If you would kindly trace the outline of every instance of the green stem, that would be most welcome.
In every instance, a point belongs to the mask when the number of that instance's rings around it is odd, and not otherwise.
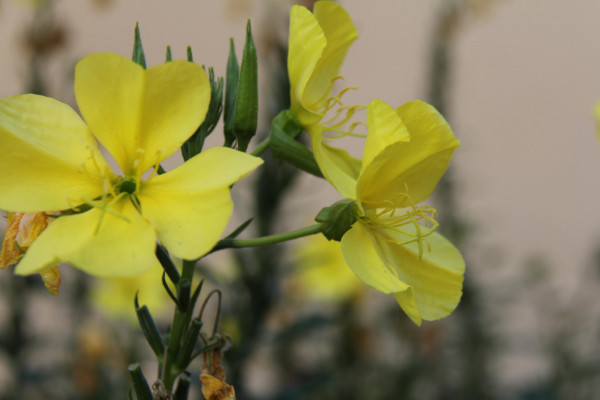
[[[270,136],[269,136],[258,144],[250,154],[254,156],[259,156],[269,147],[270,143]]]
[[[194,260],[185,260],[185,259],[181,261],[183,261],[182,270],[182,278],[186,278],[192,283],[194,271],[196,263],[196,261]]]
[[[220,240],[211,252],[212,252],[227,248],[234,248],[253,247],[274,244],[320,233],[323,227],[323,224],[317,224],[287,232],[260,237],[252,239],[245,239],[227,238]]]
[[[164,366],[164,385],[168,390],[172,390],[174,382],[178,375],[182,372],[177,365],[177,361],[179,354],[181,345],[187,332],[189,319],[190,310],[181,310],[176,306],[170,333],[168,345],[167,355]],[[189,282],[191,288],[196,261],[187,260],[183,260],[182,272],[179,284],[183,282]]]

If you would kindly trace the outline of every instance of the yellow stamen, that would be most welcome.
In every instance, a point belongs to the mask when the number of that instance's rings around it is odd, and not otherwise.
[[[378,208],[374,213],[358,217],[369,227],[376,232],[381,231],[381,240],[398,245],[404,245],[412,243],[416,243],[418,247],[418,259],[421,260],[423,253],[423,241],[427,246],[427,251],[431,251],[431,247],[426,238],[435,231],[439,225],[435,218],[437,215],[437,210],[429,205],[417,206],[407,193],[408,191],[394,195],[389,199],[384,202],[386,206],[382,208]],[[408,238],[405,240],[398,240],[390,239],[385,233],[386,230],[400,233]],[[402,228],[410,225],[414,226],[414,232]],[[402,214],[398,215],[400,210],[402,210]],[[369,203],[363,200],[363,204]]]

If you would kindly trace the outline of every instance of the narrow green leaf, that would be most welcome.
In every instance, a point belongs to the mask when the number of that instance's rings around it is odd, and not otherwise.
[[[143,333],[150,346],[158,360],[162,360],[164,353],[164,344],[161,338],[155,323],[147,307],[145,306],[139,307],[137,295],[136,293],[135,300],[135,308],[139,323]]]
[[[132,60],[144,68],[146,68],[146,64],[145,57],[140,34],[139,27],[138,23],[136,23],[134,34],[134,45],[133,49]]]
[[[171,62],[172,60],[172,56],[171,49],[169,45],[167,45],[166,52],[166,62]]]
[[[191,46],[187,46],[187,51],[186,49],[187,57],[187,61],[192,62],[193,62],[193,56]]]
[[[143,374],[141,367],[139,363],[129,365],[128,370],[129,375],[133,385],[133,387],[137,400],[153,400],[153,396],[150,388],[146,379]]]
[[[235,108],[238,82],[239,80],[239,64],[235,52],[234,42],[233,38],[230,38],[230,50],[227,63],[226,80],[224,115],[224,125],[225,147],[232,147],[236,137],[233,128],[233,120],[235,113]]]
[[[238,143],[238,149],[245,152],[252,137],[256,134],[258,115],[258,72],[256,48],[252,36],[250,19],[248,21],[246,39],[241,66],[236,101],[234,120],[234,130]]]
[[[155,253],[160,263],[172,282],[176,285],[179,283],[180,275],[178,271],[170,257],[166,249],[162,245],[157,244],[156,248]]]
[[[190,377],[182,374],[183,375],[180,375],[174,395],[174,400],[188,400],[189,391],[191,384],[191,382]]]
[[[203,323],[200,319],[194,317],[191,321],[190,327],[187,332],[182,345],[179,352],[177,361],[177,365],[183,370],[187,369],[188,366],[191,360],[192,353],[196,346]]]
[[[230,234],[226,237],[229,238],[235,238],[245,230],[250,224],[253,220],[253,218],[250,218],[243,223]]]

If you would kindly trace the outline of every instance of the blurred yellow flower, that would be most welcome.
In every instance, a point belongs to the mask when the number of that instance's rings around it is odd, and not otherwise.
[[[297,264],[294,276],[297,280],[301,291],[308,296],[320,300],[335,302],[347,300],[357,293],[362,286],[360,281],[348,267],[341,252],[340,243],[336,241],[329,241],[322,235],[314,235],[300,239],[295,242],[294,260]]]
[[[331,154],[323,144],[322,131],[310,131],[315,158],[325,177],[343,196],[356,202],[358,219],[341,239],[341,246],[346,262],[359,278],[371,286],[385,293],[393,293],[400,306],[418,326],[424,320],[436,320],[451,314],[461,298],[465,263],[458,250],[436,231],[436,210],[429,206],[416,205],[429,197],[447,168],[452,154],[459,144],[445,120],[433,107],[421,101],[409,102],[395,110],[382,101],[374,100],[367,107],[367,122],[368,132],[361,164],[347,155]]]
[[[169,172],[157,176],[158,164],[176,151],[194,132],[204,119],[210,98],[210,89],[207,76],[200,66],[186,61],[175,61],[146,69],[119,55],[108,53],[86,55],[77,65],[75,71],[75,92],[78,105],[85,122],[68,106],[51,98],[29,94],[0,99],[0,190],[0,208],[10,211],[28,212],[61,211],[61,216],[43,231],[20,261],[15,270],[18,275],[43,271],[61,262],[67,262],[91,274],[99,276],[134,276],[159,265],[154,253],[157,238],[175,256],[188,259],[198,258],[210,250],[219,239],[232,212],[229,187],[263,162],[259,159],[228,148],[213,148],[201,153]],[[122,177],[112,171],[99,150],[96,139],[107,149],[119,165]]]
[[[137,324],[137,317],[134,306],[134,297],[138,295],[139,303],[147,306],[152,315],[159,315],[169,309],[172,303],[162,284],[162,275],[164,271],[161,267],[154,267],[140,275],[133,277],[106,278],[94,280],[93,285],[89,293],[91,303],[93,307],[109,317],[122,318]]]
[[[318,123],[329,109],[338,102],[342,92],[336,97],[330,97],[330,93],[348,49],[358,35],[350,17],[343,7],[332,1],[316,1],[313,14],[303,6],[295,5],[291,8],[290,15],[288,62],[288,68],[291,90],[291,110],[302,126],[306,127]]]

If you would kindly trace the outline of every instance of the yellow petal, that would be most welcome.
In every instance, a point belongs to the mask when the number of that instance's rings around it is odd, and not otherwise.
[[[297,265],[297,269],[294,274],[300,286],[302,292],[315,299],[333,302],[345,301],[358,292],[362,285],[360,281],[347,265],[344,259],[339,241],[328,240],[322,235],[314,235],[297,240],[294,253],[294,258]]]
[[[80,214],[59,217],[37,238],[15,269],[15,273],[25,275],[41,271],[62,262],[66,262],[90,274],[98,276],[132,276],[140,274],[151,268],[160,266],[154,254],[156,235],[151,225],[143,218],[128,199],[122,199],[111,207],[112,214],[96,208]]]
[[[219,240],[228,222],[233,207],[229,192],[229,186],[251,172],[262,163],[261,159],[227,148],[220,147],[209,149],[199,154],[172,171],[156,177],[142,184],[139,197],[143,212],[156,228],[160,242],[175,256],[187,259],[195,259],[207,253]]]
[[[422,322],[422,317],[415,297],[413,288],[409,287],[408,289],[402,292],[394,293],[394,297],[402,309],[407,315],[417,326],[421,326]]]
[[[387,265],[386,261],[380,256],[378,246],[370,231],[366,228],[362,222],[358,221],[352,227],[342,238],[341,243],[342,252],[347,263],[357,276],[367,284],[384,293],[395,293],[407,290],[409,286],[398,278],[395,270],[392,265]]]
[[[145,70],[125,57],[109,53],[97,53],[86,56],[77,64],[75,72],[75,92],[80,110],[92,132],[109,151],[119,164],[125,175],[131,176],[142,173],[169,156],[189,138],[204,119],[210,98],[210,89],[206,75],[200,66],[184,61],[175,61]]]
[[[363,152],[363,163],[365,166],[371,164],[374,158],[381,153],[390,145],[400,142],[410,142],[410,135],[402,120],[395,109],[380,100],[372,100],[367,107],[367,119],[368,133]]]
[[[150,311],[155,316],[166,311],[171,303],[169,297],[162,284],[162,276],[164,269],[159,265],[138,276],[100,279],[95,279],[89,294],[92,305],[97,309],[103,312],[108,316],[117,318],[121,317],[137,325],[138,321],[133,305],[133,300],[137,293],[140,304],[146,305]]]
[[[314,110],[306,108],[302,103],[302,99],[310,78],[327,44],[327,40],[323,31],[314,15],[303,6],[293,5],[290,11],[290,22],[288,52],[288,72],[290,81],[291,97],[291,108],[300,122],[304,126],[308,126],[313,124],[320,120],[322,116],[319,109]]]
[[[327,44],[311,76],[302,99],[303,106],[308,109],[319,110],[326,106],[326,102],[333,85],[332,79],[337,76],[348,49],[352,43],[358,36],[357,32],[349,15],[341,5],[332,1],[317,1],[314,6],[314,15],[323,31]]]
[[[34,212],[66,209],[80,204],[82,197],[94,198],[102,194],[102,187],[103,176],[110,178],[112,174],[99,151],[95,140],[81,119],[69,106],[52,99],[36,95],[21,95],[0,100],[0,191],[0,208],[11,211]]]
[[[423,320],[433,321],[446,317],[455,309],[459,302],[462,294],[463,277],[465,269],[465,263],[459,251],[446,239],[441,235],[435,232],[426,237],[426,242],[422,243],[423,247],[422,258],[418,260],[419,249],[416,243],[404,245],[393,244],[390,240],[406,241],[407,237],[387,229],[383,234],[387,240],[379,239],[378,242],[382,255],[395,270],[398,278],[412,287],[414,300],[406,295],[396,295],[397,300],[413,321],[419,317],[413,311],[410,313],[406,310],[414,310],[414,301],[418,307],[418,312]],[[402,228],[409,231],[414,228],[406,226]]]
[[[339,149],[324,143],[322,136],[323,127],[319,125],[315,125],[308,129],[311,139],[314,157],[323,175],[345,199],[356,199],[356,180],[359,174],[361,167],[361,160],[355,158],[349,155],[345,150]]]
[[[375,155],[369,164],[363,164],[363,168],[357,184],[357,196],[359,201],[371,208],[382,207],[388,207],[390,199],[399,198],[399,194],[408,193],[412,202],[418,203],[429,197],[445,172],[454,151],[459,146],[459,142],[454,136],[450,127],[441,115],[430,105],[421,101],[411,101],[396,110],[410,133],[410,142],[399,142],[385,147],[379,154]],[[406,200],[397,204],[398,207],[410,207],[410,202]]]

